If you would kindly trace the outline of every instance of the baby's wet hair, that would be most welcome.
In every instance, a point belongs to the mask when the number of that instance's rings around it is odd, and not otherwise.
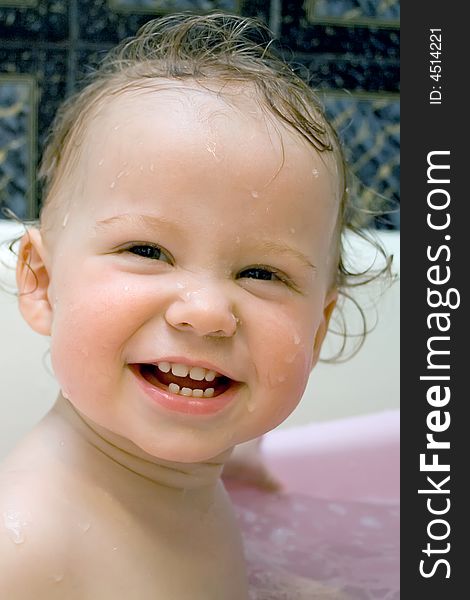
[[[367,329],[365,314],[349,290],[389,274],[391,261],[378,241],[371,238],[364,225],[377,211],[369,206],[361,206],[355,198],[351,199],[351,180],[338,136],[326,117],[320,101],[312,87],[294,71],[275,48],[275,43],[268,28],[258,20],[225,14],[194,15],[181,13],[149,21],[132,37],[125,40],[107,55],[96,71],[89,76],[83,89],[67,100],[57,112],[44,152],[39,174],[43,184],[44,198],[40,219],[42,229],[47,231],[51,223],[62,219],[65,213],[60,191],[64,177],[69,181],[76,165],[85,133],[95,114],[111,98],[128,91],[157,88],[162,81],[194,82],[213,91],[211,83],[221,84],[219,94],[224,95],[224,85],[251,86],[267,116],[293,131],[318,153],[333,156],[337,166],[339,195],[335,256],[336,267],[331,286],[338,288],[342,300],[350,299],[360,311],[363,326],[356,336],[356,350],[362,345]],[[385,260],[379,269],[368,269],[358,272],[348,266],[345,256],[344,239],[349,232],[370,241]],[[344,318],[338,332],[346,343],[348,333]],[[345,342],[335,358],[344,354]]]

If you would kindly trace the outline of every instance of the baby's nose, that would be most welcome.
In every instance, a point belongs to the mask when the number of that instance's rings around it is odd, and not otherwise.
[[[233,306],[217,286],[205,286],[198,289],[186,292],[183,296],[172,302],[166,311],[165,318],[168,324],[181,331],[190,331],[200,336],[223,337],[232,337],[236,332],[239,321],[234,313]]]

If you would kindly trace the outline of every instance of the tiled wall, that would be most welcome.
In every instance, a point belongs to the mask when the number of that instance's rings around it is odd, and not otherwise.
[[[41,200],[35,180],[35,170],[51,120],[61,100],[79,86],[81,78],[107,50],[124,37],[131,35],[147,20],[165,12],[191,9],[203,12],[218,9],[262,18],[281,39],[288,61],[298,69],[309,69],[312,85],[319,89],[326,107],[344,140],[350,164],[362,184],[357,193],[379,194],[397,204],[399,197],[399,2],[391,0],[203,0],[0,0],[0,205],[9,207],[22,219],[37,216]],[[393,212],[378,227],[398,228],[398,212]]]

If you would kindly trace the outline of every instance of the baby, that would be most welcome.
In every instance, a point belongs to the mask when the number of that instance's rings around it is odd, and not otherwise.
[[[344,277],[340,239],[345,226],[345,175],[339,146],[310,89],[269,52],[265,32],[247,19],[216,14],[208,16],[175,15],[148,23],[136,37],[123,43],[103,64],[91,83],[61,109],[42,160],[45,196],[39,226],[30,228],[20,242],[17,272],[20,313],[36,332],[50,337],[51,362],[61,390],[55,406],[5,461],[0,471],[0,512],[26,539],[20,544],[0,531],[0,597],[17,600],[35,599],[243,600],[248,597],[242,543],[220,474],[235,445],[253,440],[279,425],[297,406],[319,354]]]

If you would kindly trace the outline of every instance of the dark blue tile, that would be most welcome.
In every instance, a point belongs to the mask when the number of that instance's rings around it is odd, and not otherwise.
[[[115,44],[124,38],[134,34],[140,26],[150,19],[152,15],[140,13],[135,14],[116,11],[111,8],[107,0],[82,0],[77,15],[77,19],[79,32],[78,33],[79,39],[87,42],[98,43],[110,43]]]
[[[188,11],[204,13],[214,10],[233,13],[238,13],[240,9],[239,0],[108,0],[109,5],[112,10],[124,12],[145,12],[155,14],[165,14],[183,11]]]
[[[6,168],[18,174],[11,185],[18,188],[14,195],[10,194],[9,206],[14,196],[16,207],[22,194],[21,204],[22,208],[18,214],[20,217],[27,210],[28,202],[36,207],[33,211],[37,217],[37,211],[41,201],[40,196],[40,190],[34,186],[36,157],[40,157],[49,129],[58,107],[66,93],[66,80],[68,64],[66,50],[33,49],[29,46],[22,48],[0,48],[0,78],[14,80],[16,76],[29,78],[33,81],[36,94],[37,103],[28,105],[28,111],[35,111],[27,117],[31,118],[32,130],[28,132],[28,138],[27,145],[31,144],[31,154],[28,159],[28,164],[32,164],[32,183],[25,182],[19,172],[19,158],[10,156],[6,158]],[[26,116],[17,115],[19,122],[15,127],[18,134],[24,126]],[[20,160],[25,160],[23,153]]]
[[[65,0],[38,0],[34,5],[18,6],[6,6],[0,1],[0,38],[2,44],[10,43],[27,39],[49,43],[68,39],[68,12],[69,2]]]
[[[335,21],[346,25],[357,22],[380,23],[384,24],[389,23],[398,24],[400,17],[400,4],[399,0],[391,0],[387,2],[380,2],[376,0],[305,0],[304,7],[307,19],[311,22],[324,20]]]
[[[36,100],[35,79],[30,76],[0,75],[0,205],[8,207],[21,219],[31,218],[35,213],[35,201],[36,119]]]
[[[327,113],[343,144],[348,163],[354,176],[355,188],[352,192],[363,200],[364,205],[373,205],[384,204],[386,208],[397,208],[400,197],[400,105],[398,95],[356,94],[339,94],[331,91],[320,93]],[[398,217],[393,213],[382,222],[392,224]]]
[[[399,92],[399,62],[394,59],[389,59],[381,57],[371,60],[358,56],[341,56],[319,53],[304,53],[294,55],[290,62],[295,66],[304,68],[310,75],[311,82],[314,87],[340,89],[345,89],[353,91],[386,92]]]
[[[41,147],[58,106],[66,94],[66,81],[68,65],[67,52],[59,49],[55,50],[29,47],[10,49],[0,47],[0,73],[7,74],[27,74],[33,76],[36,82],[38,90],[38,132],[39,146]]]

